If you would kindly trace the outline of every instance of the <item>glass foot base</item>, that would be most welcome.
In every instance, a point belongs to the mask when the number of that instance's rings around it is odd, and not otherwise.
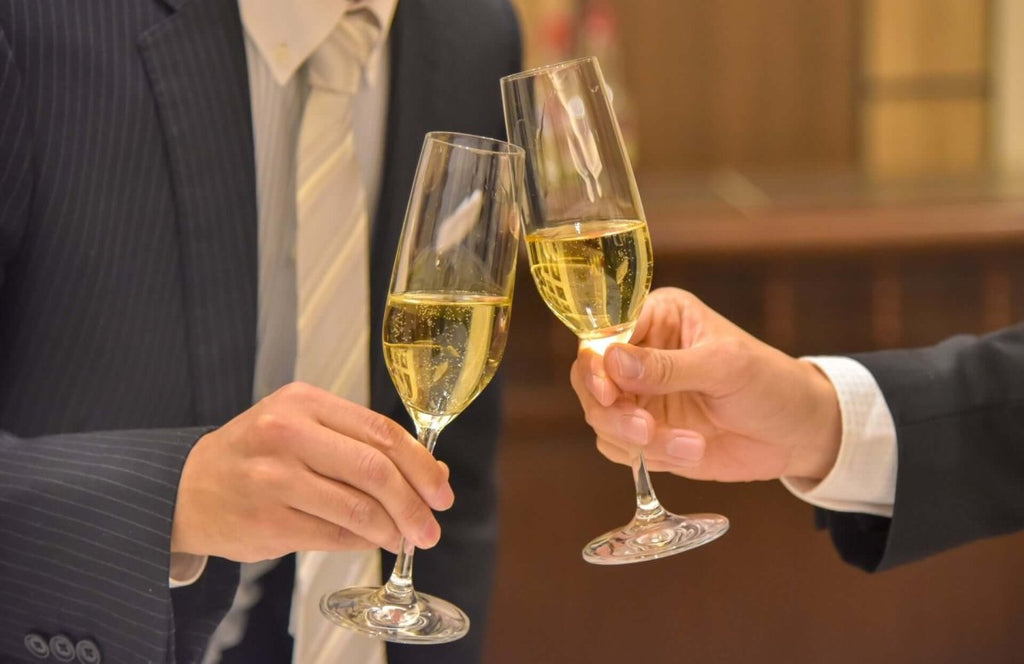
[[[410,605],[389,603],[381,587],[356,587],[340,590],[322,597],[320,603],[321,613],[335,624],[369,636],[396,643],[429,644],[445,643],[464,637],[469,631],[469,618],[461,609],[446,601],[429,595],[417,593],[415,602]]]
[[[592,564],[611,565],[635,563],[664,557],[692,549],[707,543],[721,536],[728,530],[729,522],[726,517],[715,514],[674,515],[666,512],[659,518],[648,520],[635,518],[623,528],[606,533],[588,543],[582,551],[583,559]]]

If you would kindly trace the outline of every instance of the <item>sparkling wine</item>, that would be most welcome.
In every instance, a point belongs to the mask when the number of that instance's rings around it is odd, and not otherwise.
[[[383,330],[383,344],[386,365],[403,402],[418,424],[425,425],[439,418],[449,420],[464,410],[495,375],[505,348],[511,311],[511,298],[458,292],[408,292],[389,296],[386,307]]]
[[[541,296],[558,318],[583,340],[601,339],[630,333],[651,283],[653,267],[651,240],[645,222],[637,220],[614,220],[569,223],[545,228],[526,236],[532,274]]]

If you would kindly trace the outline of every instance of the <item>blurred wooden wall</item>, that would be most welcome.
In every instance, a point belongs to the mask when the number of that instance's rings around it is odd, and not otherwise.
[[[1021,74],[1024,69],[1024,3],[1019,0],[992,0],[990,21],[991,101],[993,109],[991,127],[989,135],[995,169],[1002,174],[1024,175],[1024,78]]]
[[[567,378],[577,342],[540,301],[526,270],[521,271],[504,371],[506,382],[505,435],[500,455],[501,523],[497,583],[484,660],[490,664],[680,661],[859,664],[864,661],[949,663],[1020,661],[1024,638],[1024,533],[971,544],[895,570],[870,576],[841,562],[825,533],[814,530],[811,507],[790,495],[778,482],[723,484],[690,481],[662,473],[653,477],[656,491],[668,510],[722,513],[731,519],[731,531],[717,542],[664,560],[613,568],[590,566],[579,555],[585,541],[630,519],[633,501],[630,470],[600,457]],[[958,332],[981,332],[1024,319],[1024,202],[989,201],[941,205],[885,205],[764,210],[748,218],[730,215],[652,224],[655,248],[655,285],[684,286],[752,333],[795,355],[860,351],[882,347],[924,345]],[[832,238],[822,231],[831,219],[865,231]],[[676,205],[653,196],[649,210],[664,222]],[[737,231],[758,224],[765,234]],[[689,224],[689,233],[668,234]]]
[[[1013,0],[611,0],[619,18],[621,63],[638,143],[638,174],[655,248],[655,284],[686,287],[749,331],[794,355],[845,352],[928,344],[958,332],[983,332],[1024,319],[1024,189],[990,177],[992,126],[992,12]],[[567,380],[576,342],[540,301],[525,269],[521,270],[509,346],[502,370],[507,381],[506,433],[501,455],[502,522],[497,585],[484,661],[493,664],[650,661],[775,662],[1017,662],[1024,646],[1024,534],[977,543],[889,572],[870,576],[839,561],[826,534],[813,530],[811,509],[775,482],[725,485],[657,475],[654,487],[669,510],[722,512],[732,520],[732,532],[701,549],[645,564],[606,569],[585,564],[579,550],[588,539],[629,519],[632,509],[630,472],[599,457]],[[545,35],[539,17],[546,12],[571,12],[577,0],[520,0],[531,65],[557,56],[537,44]]]
[[[622,69],[623,85],[630,96],[639,147],[638,168],[644,172],[702,172],[725,168],[745,171],[826,169],[859,170],[878,178],[977,173],[988,165],[991,127],[993,8],[988,0],[677,0],[589,0],[609,4],[618,18],[618,62],[605,65]],[[532,66],[560,58],[558,48],[548,18],[578,15],[589,4],[584,0],[517,0],[524,19],[528,61]],[[585,43],[560,54],[564,57],[588,51]]]
[[[620,17],[622,51],[629,90],[635,102],[640,149],[640,168],[644,171],[704,171],[726,167],[744,169],[829,167],[848,168],[856,162],[855,77],[858,32],[857,3],[853,0],[773,0],[769,2],[685,0],[617,0],[614,4]]]
[[[850,167],[856,160],[855,70],[858,47],[858,3],[854,0],[773,0],[767,3],[744,0],[614,0],[609,3],[616,11],[624,79],[636,113],[641,168],[646,171],[704,171],[721,167],[762,168],[776,165]],[[551,38],[543,18],[578,10],[584,3],[561,0],[518,0],[525,19],[528,61],[535,66],[556,56],[544,43]]]
[[[991,8],[987,0],[864,0],[862,16],[862,52],[858,109],[862,131],[862,167],[874,177],[910,177],[926,175],[953,175],[980,171],[987,166],[990,128]]]

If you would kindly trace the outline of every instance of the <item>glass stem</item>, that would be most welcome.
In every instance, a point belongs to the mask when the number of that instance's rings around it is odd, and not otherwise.
[[[637,509],[635,518],[646,521],[654,520],[662,516],[664,512],[655,494],[651,480],[647,469],[644,454],[639,450],[633,459],[632,467],[636,489],[636,497]]]
[[[406,538],[402,537],[399,550],[394,567],[390,576],[384,587],[384,594],[388,602],[404,606],[410,606],[417,602],[412,580],[413,562],[415,548],[407,544]],[[418,430],[418,438],[420,443],[426,447],[428,451],[432,453],[441,428],[429,427],[423,427]]]
[[[402,537],[400,545],[400,549],[392,572],[384,587],[384,592],[387,602],[404,606],[409,606],[415,603],[416,599],[412,581],[412,574],[414,547],[407,547],[406,539]]]
[[[643,452],[638,450],[632,459],[632,468],[636,491],[636,498],[637,508],[634,518],[643,521],[652,521],[661,518],[665,513],[656,496],[647,468]],[[632,335],[634,325],[630,325],[627,329],[621,331],[617,334],[599,339],[584,339],[580,341],[582,345],[603,356],[608,347],[614,343],[627,343]]]

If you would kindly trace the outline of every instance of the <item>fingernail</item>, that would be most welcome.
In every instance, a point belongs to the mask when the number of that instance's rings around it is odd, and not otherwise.
[[[601,405],[608,405],[609,385],[607,380],[602,376],[595,374],[590,374],[590,391]]]
[[[641,417],[633,415],[627,415],[622,417],[621,428],[621,433],[629,442],[642,445],[647,443],[647,423],[645,419]]]
[[[416,542],[416,546],[422,549],[432,548],[440,540],[440,527],[436,522],[432,522],[422,529],[419,537]]]
[[[453,490],[450,485],[446,482],[438,491],[430,504],[433,509],[443,511],[448,509],[453,505],[455,497]]]
[[[641,362],[627,351],[615,349],[614,356],[618,364],[620,374],[623,378],[632,379],[641,377],[642,371],[642,367]]]
[[[704,441],[699,437],[691,434],[677,434],[666,443],[666,450],[667,454],[676,459],[687,462],[694,462],[698,461],[703,457],[705,449]]]

